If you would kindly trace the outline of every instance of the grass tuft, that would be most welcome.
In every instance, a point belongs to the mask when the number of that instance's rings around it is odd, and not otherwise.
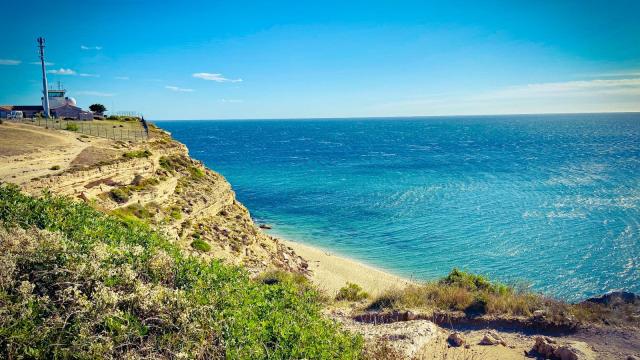
[[[199,251],[204,252],[209,252],[211,249],[211,245],[209,244],[205,241],[201,239],[196,239],[191,243],[191,247]]]
[[[146,149],[142,150],[139,150],[126,152],[122,155],[123,157],[128,159],[143,158],[147,158],[153,154],[148,150]]]

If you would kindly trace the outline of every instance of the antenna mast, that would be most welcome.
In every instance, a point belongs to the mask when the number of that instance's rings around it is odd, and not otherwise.
[[[48,94],[48,86],[46,74],[45,61],[44,55],[45,39],[40,36],[37,40],[39,49],[39,54],[41,62],[42,73],[43,89],[43,100],[44,116],[49,119],[50,116],[50,112]]]

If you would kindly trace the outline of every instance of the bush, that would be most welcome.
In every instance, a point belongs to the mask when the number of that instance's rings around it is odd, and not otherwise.
[[[144,206],[140,204],[136,203],[123,208],[114,210],[113,214],[123,219],[130,220],[132,216],[138,219],[143,220],[147,220],[152,218],[153,214]]]
[[[371,309],[422,308],[428,311],[440,310],[449,311],[462,311],[470,315],[492,314],[503,315],[530,316],[535,310],[544,308],[551,303],[540,295],[530,293],[526,291],[517,291],[513,288],[506,285],[490,281],[485,277],[453,269],[446,277],[438,281],[425,283],[420,285],[412,285],[400,290],[388,291],[376,299],[368,306]]]
[[[339,291],[335,298],[336,300],[341,301],[345,300],[348,301],[360,301],[369,297],[368,293],[364,292],[362,288],[358,285],[353,283],[347,282],[346,286],[342,287]]]
[[[59,165],[52,165],[54,166],[50,167],[50,170],[55,170],[53,171],[58,170],[61,168]]]
[[[159,165],[164,169],[169,171],[173,173],[173,172],[182,170],[190,168],[192,162],[187,157],[178,155],[174,156],[166,157],[168,156],[162,156],[159,160]]]
[[[440,281],[443,284],[461,287],[471,291],[482,290],[486,290],[494,293],[503,294],[513,291],[510,287],[504,284],[489,281],[485,276],[465,272],[454,268],[445,278]]]
[[[119,203],[126,203],[129,199],[129,195],[128,191],[121,188],[117,188],[110,190],[109,194],[113,200]]]
[[[189,169],[191,176],[191,177],[197,180],[197,179],[201,179],[205,177],[205,173],[201,168],[194,166],[189,167]]]
[[[147,158],[153,154],[148,150],[147,149],[143,150],[139,150],[127,152],[123,153],[123,157],[128,159],[141,158]]]
[[[77,124],[73,123],[68,123],[65,128],[65,130],[72,131],[76,132],[77,131],[79,130],[79,126]]]
[[[182,217],[182,212],[179,206],[174,206],[176,205],[172,206],[168,209],[169,213],[169,217],[174,220],[180,220]]]
[[[196,239],[191,243],[191,247],[199,251],[204,252],[209,252],[211,249],[211,245],[209,244],[205,241],[201,239]]]
[[[179,248],[144,224],[130,223],[98,212],[85,204],[46,194],[40,199],[21,194],[16,186],[2,186],[0,190],[0,318],[0,358],[169,358],[288,359],[292,358],[325,359],[355,359],[361,355],[362,339],[341,331],[338,325],[322,316],[317,291],[299,286],[292,280],[269,285],[252,280],[243,269],[187,256]]]

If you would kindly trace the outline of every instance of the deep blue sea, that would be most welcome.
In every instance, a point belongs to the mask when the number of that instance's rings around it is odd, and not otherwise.
[[[619,288],[640,293],[640,114],[595,114],[591,115],[550,115],[353,119],[232,121],[165,121],[157,123],[189,147],[191,155],[229,179],[239,198],[258,221],[272,224],[277,234],[326,249],[412,279],[433,279],[445,275],[455,266],[510,283],[525,283],[545,293],[573,301]]]

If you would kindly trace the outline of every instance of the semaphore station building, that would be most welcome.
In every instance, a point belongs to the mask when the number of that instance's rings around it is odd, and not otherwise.
[[[65,96],[66,90],[62,89],[52,90],[53,89],[47,91],[51,116],[58,118],[68,118],[80,120],[93,120],[93,113],[89,111],[86,111],[76,105],[76,101],[74,98]],[[32,118],[42,114],[44,110],[44,104],[41,105],[0,105],[0,118],[6,118],[17,112],[21,112],[23,117],[28,118]],[[44,99],[42,96],[40,100],[44,103]]]

